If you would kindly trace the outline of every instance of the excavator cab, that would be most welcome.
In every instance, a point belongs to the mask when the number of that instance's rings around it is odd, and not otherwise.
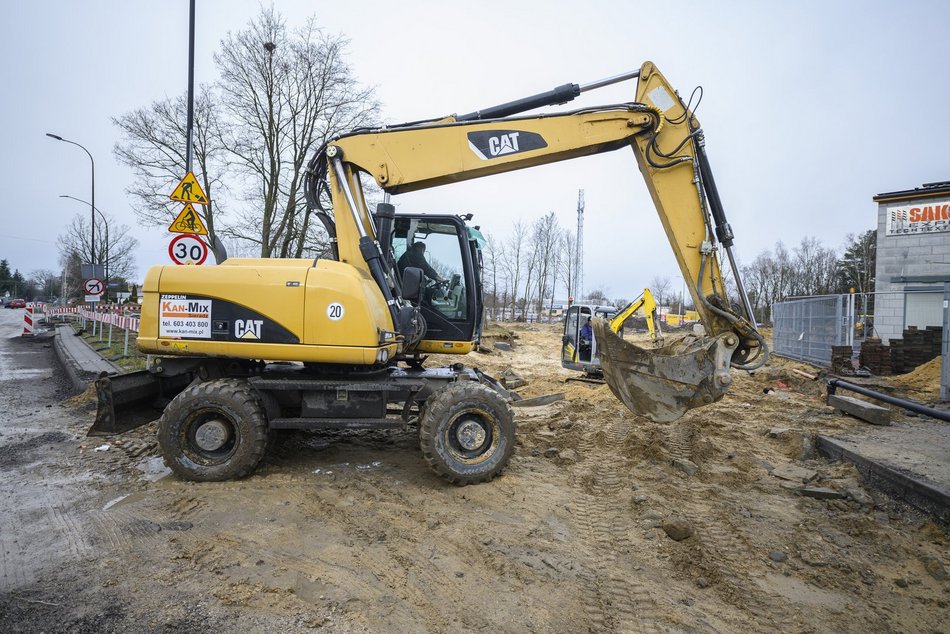
[[[422,352],[468,352],[478,343],[482,326],[481,253],[480,242],[482,238],[477,229],[467,226],[463,217],[453,215],[401,214],[395,216],[391,238],[391,261],[396,263],[395,270],[401,280],[408,267],[422,269],[423,283],[419,295],[415,300],[425,321],[426,332],[416,349]]]
[[[561,366],[567,369],[581,371],[589,375],[602,375],[602,370],[597,340],[593,335],[593,317],[599,317],[609,320],[615,311],[614,307],[609,307],[577,304],[570,307],[565,316],[561,355]]]

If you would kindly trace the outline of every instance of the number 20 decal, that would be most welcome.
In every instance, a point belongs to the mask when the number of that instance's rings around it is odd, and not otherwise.
[[[336,321],[342,319],[344,315],[344,308],[342,304],[337,302],[333,302],[327,306],[327,315],[330,320]]]

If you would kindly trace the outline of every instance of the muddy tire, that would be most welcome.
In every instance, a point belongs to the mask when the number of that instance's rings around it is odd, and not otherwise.
[[[195,481],[220,481],[244,477],[255,469],[265,454],[268,440],[268,426],[262,405],[246,382],[238,379],[220,379],[191,386],[175,397],[166,408],[159,422],[158,440],[166,465],[182,478]]]
[[[466,485],[489,481],[505,468],[514,450],[516,431],[511,408],[503,397],[488,387],[478,383],[465,381],[451,384],[428,399],[425,405],[425,411],[420,420],[420,446],[426,462],[435,473],[453,484]]]

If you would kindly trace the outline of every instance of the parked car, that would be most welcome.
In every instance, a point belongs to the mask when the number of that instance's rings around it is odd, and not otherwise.
[[[6,308],[25,308],[26,304],[25,300],[21,299],[12,299],[6,304]]]

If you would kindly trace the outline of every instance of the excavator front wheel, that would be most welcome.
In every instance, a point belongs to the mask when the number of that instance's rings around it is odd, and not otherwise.
[[[255,469],[266,452],[268,433],[267,420],[260,402],[246,382],[239,379],[221,379],[192,385],[174,398],[165,409],[159,423],[158,441],[167,466],[182,478],[197,481],[220,481],[244,477]]]
[[[479,383],[466,381],[451,384],[427,400],[425,410],[420,420],[420,445],[424,458],[432,470],[447,481],[459,485],[475,484],[491,480],[505,468],[514,450],[516,429],[511,408],[502,396],[490,388]]]

